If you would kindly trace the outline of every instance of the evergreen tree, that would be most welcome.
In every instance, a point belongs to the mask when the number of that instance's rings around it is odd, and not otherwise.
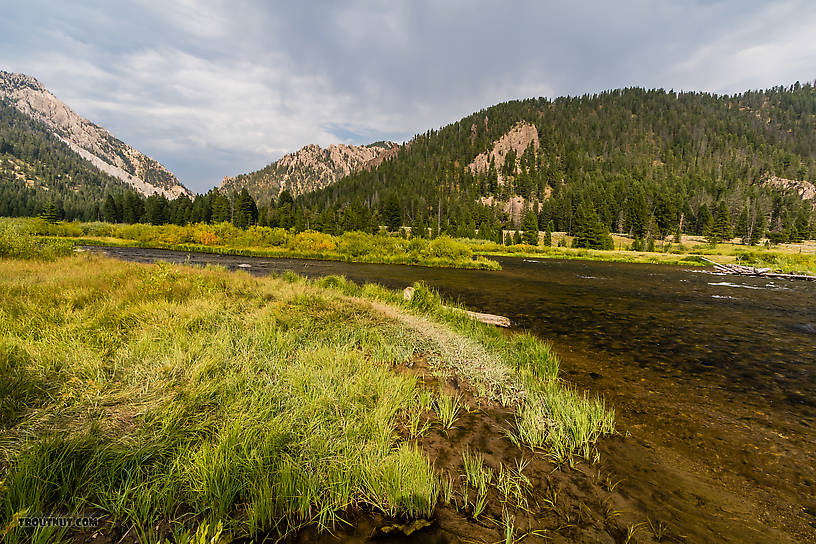
[[[259,212],[255,201],[244,186],[236,199],[235,206],[234,223],[237,228],[245,228],[258,222],[258,218]]]
[[[730,220],[730,213],[726,202],[722,199],[716,206],[711,225],[706,236],[710,243],[717,243],[721,241],[731,239],[733,235]]]
[[[386,201],[383,213],[383,217],[386,225],[389,231],[394,232],[398,230],[402,224],[401,209],[396,195],[392,193]]]
[[[707,205],[702,203],[698,210],[696,222],[697,227],[696,234],[706,236],[712,227],[713,225],[713,217]]]
[[[40,217],[48,223],[53,224],[57,222],[58,216],[58,210],[56,204],[52,201],[48,201],[45,205],[41,214],[40,213]]]
[[[117,223],[121,221],[121,214],[117,207],[114,197],[109,193],[106,197],[102,209],[102,216],[105,221],[112,223]]]
[[[749,217],[748,206],[742,208],[742,210],[738,218],[734,232],[735,236],[742,238],[743,243],[747,243],[748,239],[749,227]]]
[[[589,202],[582,202],[577,211],[576,215],[575,236],[573,239],[572,246],[578,248],[601,249],[614,249],[614,244],[607,227],[599,221],[595,208]]]
[[[426,226],[424,216],[422,212],[417,212],[412,223],[411,228],[411,238],[427,238],[428,235]]]
[[[553,221],[549,221],[547,225],[546,230],[544,236],[543,245],[548,246],[552,246],[552,234],[554,227]]]
[[[222,194],[220,192],[214,196],[211,207],[212,208],[211,219],[213,223],[227,222],[231,220],[231,206],[228,198]]]
[[[641,238],[645,235],[648,222],[648,214],[645,196],[642,191],[637,190],[630,198],[628,202],[627,215],[627,221],[628,229],[636,239]]]
[[[146,199],[144,207],[145,209],[145,220],[149,223],[155,225],[159,225],[167,223],[169,218],[169,202],[163,195],[153,194]]]
[[[539,239],[539,227],[537,214],[530,209],[525,215],[522,222],[522,228],[524,232],[523,239],[524,243],[530,245],[538,245]]]
[[[127,191],[123,200],[122,221],[125,223],[131,224],[140,222],[145,212],[144,204],[141,198],[133,191]]]
[[[765,214],[759,213],[756,219],[756,223],[751,231],[750,238],[750,244],[754,245],[758,244],[761,239],[765,236],[766,227],[766,223]]]

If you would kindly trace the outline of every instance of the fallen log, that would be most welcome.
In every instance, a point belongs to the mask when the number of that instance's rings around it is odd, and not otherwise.
[[[698,256],[703,260],[713,265],[716,271],[737,275],[752,276],[758,276],[770,278],[789,279],[794,279],[812,281],[816,281],[816,276],[801,274],[792,274],[775,272],[771,272],[771,268],[757,268],[734,264],[726,264],[718,263],[702,256]]]
[[[511,322],[509,318],[502,316],[465,310],[461,310],[457,308],[452,308],[445,306],[446,309],[458,311],[464,311],[467,315],[473,319],[489,325],[507,328],[511,327]],[[403,292],[403,296],[405,300],[411,300],[414,293],[414,287],[406,287]]]

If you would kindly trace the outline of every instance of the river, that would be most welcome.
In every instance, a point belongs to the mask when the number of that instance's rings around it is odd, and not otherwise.
[[[160,260],[197,265],[211,263],[260,275],[290,271],[309,276],[340,274],[358,283],[373,282],[400,289],[420,279],[473,310],[508,316],[516,326],[528,329],[550,341],[560,357],[562,377],[580,388],[605,397],[616,410],[619,435],[600,444],[602,469],[621,479],[621,493],[629,509],[668,522],[679,542],[816,542],[816,293],[816,282],[739,277],[674,266],[559,260],[498,259],[504,268],[500,272],[301,260],[223,256],[134,248],[103,248],[111,256],[142,263]]]

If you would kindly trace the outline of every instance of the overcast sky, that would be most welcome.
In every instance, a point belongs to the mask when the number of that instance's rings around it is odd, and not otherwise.
[[[763,2],[747,0],[523,1],[327,1],[323,2],[209,1],[10,0],[4,4],[0,27],[0,69],[33,75],[76,111],[167,166],[190,188],[203,193],[225,176],[254,170],[306,144],[367,143],[384,138],[402,142],[418,132],[448,124],[474,111],[508,99],[585,93],[626,86],[658,87],[728,93],[816,79],[816,1],[806,0]]]

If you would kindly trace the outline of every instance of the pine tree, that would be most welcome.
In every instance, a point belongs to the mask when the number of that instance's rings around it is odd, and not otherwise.
[[[121,215],[118,210],[114,198],[111,194],[108,194],[105,199],[102,209],[102,216],[105,221],[112,223],[117,223],[121,221]]]
[[[58,218],[58,212],[56,204],[52,200],[46,203],[40,216],[43,220],[50,224],[56,223]]]
[[[255,201],[244,186],[236,200],[235,206],[234,223],[236,227],[241,228],[256,224],[258,219],[258,209]]]
[[[698,210],[696,222],[697,228],[696,233],[700,235],[707,236],[709,231],[713,226],[713,217],[707,205],[702,203]]]
[[[722,200],[716,206],[711,225],[708,229],[707,237],[709,242],[713,244],[725,240],[731,239],[733,235],[730,220],[730,214],[726,201]]]
[[[743,239],[743,243],[746,243],[748,239],[749,223],[749,214],[747,206],[742,208],[742,210],[738,218],[735,229],[734,234],[739,237]]]
[[[549,221],[545,232],[544,237],[543,244],[546,246],[552,246],[552,233],[554,229],[554,225],[552,221]]]
[[[522,228],[524,232],[523,236],[523,240],[525,244],[536,246],[539,241],[539,227],[537,214],[530,209],[525,215],[522,222]]]
[[[645,196],[641,190],[637,190],[630,198],[628,202],[627,215],[627,224],[629,231],[633,234],[635,238],[642,238],[646,232],[648,221],[648,214]]]
[[[765,236],[766,226],[766,221],[764,213],[759,212],[756,219],[755,225],[751,231],[750,240],[750,244],[754,245],[758,244],[761,239]]]
[[[124,223],[131,224],[140,222],[145,211],[144,204],[141,198],[133,191],[127,191],[123,201],[122,216],[122,220]]]
[[[383,213],[385,223],[389,231],[394,232],[398,230],[402,224],[401,210],[399,202],[395,194],[391,194],[386,201]]]
[[[212,208],[211,219],[213,223],[218,223],[230,221],[231,217],[231,208],[230,203],[226,196],[218,192],[213,199]]]
[[[572,242],[572,246],[578,248],[601,249],[614,249],[614,243],[605,224],[600,222],[594,207],[589,202],[583,201],[576,211],[576,218],[574,231],[575,235]]]

